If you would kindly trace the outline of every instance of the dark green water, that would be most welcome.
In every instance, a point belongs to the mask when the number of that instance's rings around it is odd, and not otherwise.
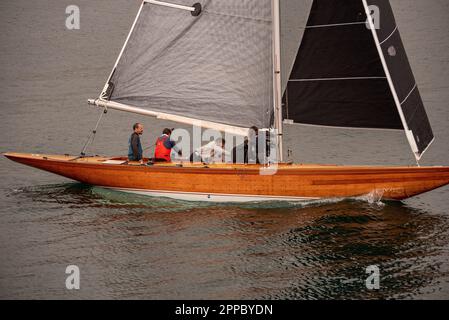
[[[314,202],[302,205],[273,203],[268,204],[226,205],[181,202],[128,195],[74,183],[65,179],[16,164],[0,158],[0,298],[154,298],[273,298],[278,299],[393,298],[406,299],[449,298],[449,188],[444,188],[402,203],[379,203],[367,198]],[[138,8],[139,1],[118,0],[76,1],[81,10],[81,30],[71,32],[65,28],[65,9],[72,1],[48,0],[30,6],[28,1],[6,0],[0,2],[0,75],[1,119],[0,152],[78,153],[95,122],[99,111],[86,106],[85,100],[97,96],[104,84]],[[449,165],[449,112],[446,105],[449,100],[449,4],[445,1],[393,0],[399,24],[437,139],[423,161],[423,165]],[[294,161],[346,164],[415,164],[403,133],[287,127],[287,146],[292,149]],[[144,145],[149,146],[166,123],[115,112],[109,112],[89,153],[114,155],[125,154],[130,125],[137,120],[145,123]],[[81,272],[81,291],[68,291],[65,287],[65,267],[78,264]],[[371,292],[365,287],[366,267],[378,264],[381,272],[381,289]]]

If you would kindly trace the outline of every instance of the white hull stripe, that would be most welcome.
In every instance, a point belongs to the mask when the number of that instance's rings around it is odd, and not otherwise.
[[[124,188],[104,187],[100,187],[102,188],[141,195],[156,197],[162,197],[171,198],[179,200],[192,201],[221,202],[251,202],[274,201],[279,201],[302,202],[316,200],[321,198],[303,197],[292,197],[274,196],[254,195],[232,194],[203,193],[187,192],[180,192],[139,189]]]

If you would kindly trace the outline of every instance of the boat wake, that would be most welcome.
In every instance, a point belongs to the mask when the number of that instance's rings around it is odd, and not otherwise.
[[[383,199],[384,191],[382,190],[374,190],[368,194],[363,196],[352,198],[357,201],[361,201],[366,202],[371,205],[375,205],[381,207],[385,206],[387,204],[381,199]]]
[[[336,198],[305,200],[299,202],[295,201],[256,201],[243,203],[241,202],[213,202],[191,201],[175,199],[167,197],[155,197],[135,194],[97,187],[92,187],[91,193],[101,197],[111,203],[119,204],[123,206],[141,204],[149,207],[174,206],[180,206],[185,209],[211,208],[215,207],[226,208],[257,209],[298,209],[312,207],[317,207],[335,204],[343,202],[366,203],[377,208],[383,208],[386,204],[381,200],[384,192],[375,191],[363,196],[348,198]]]
[[[265,201],[241,203],[225,202],[227,203],[213,202],[199,202],[174,199],[166,197],[154,197],[123,192],[115,190],[92,186],[79,183],[71,183],[67,184],[58,184],[33,186],[10,190],[8,196],[20,195],[30,197],[35,201],[41,202],[65,204],[80,206],[104,206],[118,208],[153,208],[157,211],[174,211],[213,207],[228,208],[234,207],[244,209],[297,209],[330,205],[345,202],[364,203],[377,208],[383,208],[387,203],[382,200],[383,192],[378,190],[372,192],[366,195],[348,198],[337,198],[306,200],[300,202],[290,201]]]

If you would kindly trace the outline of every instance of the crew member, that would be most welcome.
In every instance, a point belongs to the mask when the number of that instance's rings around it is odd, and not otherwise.
[[[170,138],[171,134],[174,129],[171,129],[165,128],[162,135],[157,139],[156,143],[154,159],[155,162],[171,162],[171,150],[173,149],[178,152],[179,155],[182,156],[182,154],[181,150],[177,149],[176,144],[176,142],[172,141]]]
[[[140,137],[143,133],[143,125],[139,123],[137,123],[133,125],[133,132],[129,139],[128,144],[129,145],[128,152],[128,160],[131,161],[140,161],[140,163],[143,163],[143,151],[140,139]]]
[[[259,130],[257,126],[252,126],[249,131],[249,135],[244,138],[244,144],[234,147],[232,151],[233,159],[233,163],[239,163],[239,160],[246,164],[251,163],[255,163],[260,164],[260,157],[258,148],[259,140]]]
[[[204,163],[223,163],[227,161],[226,157],[230,157],[230,153],[225,149],[225,139],[221,138],[217,138],[219,139],[214,140],[194,151],[194,152],[190,157],[190,161],[193,162],[200,161]]]

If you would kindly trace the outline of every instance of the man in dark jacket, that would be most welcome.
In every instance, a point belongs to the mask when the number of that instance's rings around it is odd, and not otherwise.
[[[244,138],[244,144],[237,146],[233,148],[233,163],[239,163],[243,160],[243,163],[247,164],[250,163],[255,163],[260,164],[260,157],[258,148],[259,140],[259,130],[257,126],[252,126],[249,131],[249,136]],[[241,158],[243,154],[243,159]]]
[[[129,161],[140,161],[141,164],[143,164],[143,151],[140,139],[140,135],[144,134],[143,133],[143,125],[139,123],[135,123],[133,127],[133,131],[134,131],[129,139],[128,146],[129,144],[128,157]]]

